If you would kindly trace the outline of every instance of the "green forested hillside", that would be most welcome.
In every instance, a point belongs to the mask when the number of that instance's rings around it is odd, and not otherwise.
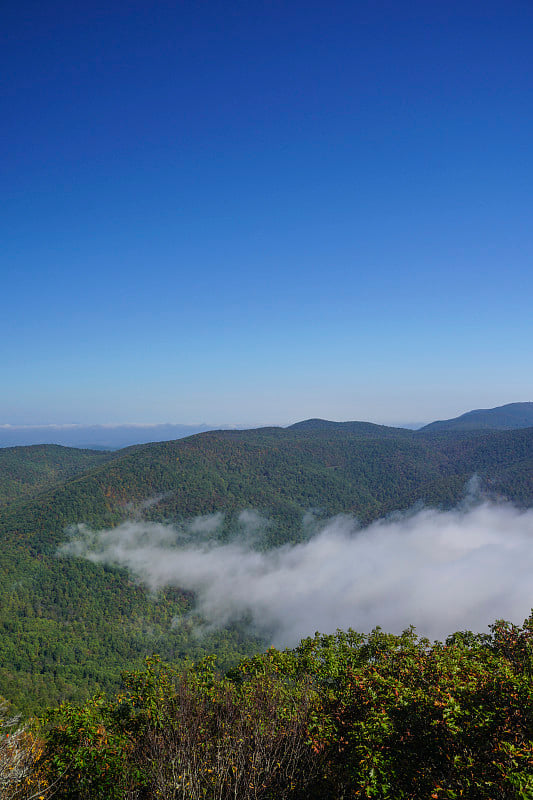
[[[532,497],[533,429],[476,434],[460,433],[419,433],[376,426],[378,434],[354,433],[341,428],[299,429],[266,428],[248,431],[226,431],[210,432],[175,441],[138,446],[117,452],[111,460],[29,501],[10,505],[0,516],[0,524],[5,536],[20,538],[34,553],[51,553],[63,538],[65,526],[82,521],[96,525],[111,524],[135,513],[151,519],[178,519],[219,511],[229,516],[242,509],[253,508],[271,517],[270,545],[298,538],[301,514],[309,508],[326,515],[352,511],[363,523],[420,501],[447,506],[461,499],[467,480],[476,472],[487,489],[527,504]]]
[[[87,450],[46,444],[21,447],[0,448],[0,506],[22,497],[32,496],[108,460],[111,456],[107,453],[93,450]]]
[[[20,498],[0,511],[0,692],[24,709],[87,694],[102,686],[109,688],[116,683],[121,669],[134,667],[153,650],[172,660],[213,651],[219,652],[225,665],[259,645],[236,630],[211,635],[205,642],[194,637],[189,624],[171,624],[186,613],[192,599],[176,591],[152,599],[122,571],[74,559],[57,558],[56,552],[68,525],[83,521],[95,527],[114,524],[132,515],[154,520],[181,519],[217,511],[226,513],[224,535],[232,531],[238,511],[254,508],[270,518],[263,547],[302,538],[302,514],[310,509],[321,517],[349,511],[365,522],[420,501],[449,508],[463,497],[466,483],[475,472],[489,491],[506,496],[523,505],[533,505],[533,429],[470,434],[424,433],[371,426],[305,425],[286,429],[270,428],[247,431],[217,431],[180,440],[133,447],[108,457],[97,454],[102,463],[30,499]]]

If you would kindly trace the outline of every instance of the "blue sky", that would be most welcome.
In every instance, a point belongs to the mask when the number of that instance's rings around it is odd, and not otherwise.
[[[450,417],[472,408],[533,399],[533,199],[533,5],[528,2],[378,2],[165,2],[20,2],[4,3],[1,12],[2,213],[0,218],[2,291],[0,423],[286,423],[313,416],[395,423]]]

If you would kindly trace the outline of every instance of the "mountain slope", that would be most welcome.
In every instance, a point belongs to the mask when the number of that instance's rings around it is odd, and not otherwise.
[[[503,406],[490,409],[481,409],[470,411],[456,418],[442,421],[435,421],[423,427],[420,431],[444,431],[503,430],[519,429],[533,426],[533,402],[510,403]]]
[[[272,519],[269,535],[269,545],[298,539],[300,518],[307,509],[318,509],[324,516],[351,511],[364,522],[419,501],[449,504],[459,500],[465,483],[475,471],[492,488],[522,502],[529,502],[527,491],[517,497],[514,484],[502,478],[506,469],[523,462],[526,468],[533,456],[533,429],[480,433],[416,432],[386,428],[384,434],[377,425],[378,436],[335,429],[265,428],[246,431],[219,431],[200,434],[185,439],[137,446],[114,454],[114,458],[28,502],[16,503],[0,515],[0,525],[8,539],[15,529],[35,552],[49,552],[63,539],[65,526],[79,522],[102,525],[115,523],[134,513],[150,519],[181,519],[213,512],[225,512],[229,526],[239,511],[253,507]],[[456,488],[450,495],[450,480]]]
[[[0,448],[0,506],[23,497],[33,496],[87,470],[110,459],[110,455],[101,451],[85,450],[54,445],[33,445],[9,448]]]

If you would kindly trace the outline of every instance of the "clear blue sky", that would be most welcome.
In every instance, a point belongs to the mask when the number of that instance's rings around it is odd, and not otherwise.
[[[533,5],[530,1],[434,0],[324,2],[279,0],[48,2],[4,2],[0,11],[1,139],[1,365],[0,424],[134,422],[285,423],[312,416],[394,422],[450,417],[472,408],[533,399]]]

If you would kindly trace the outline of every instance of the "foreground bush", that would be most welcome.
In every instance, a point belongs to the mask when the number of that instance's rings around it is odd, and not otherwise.
[[[81,707],[69,705],[50,711],[42,723],[45,747],[37,765],[48,782],[48,796],[71,800],[197,800],[307,798],[311,800],[464,798],[494,800],[533,799],[533,616],[520,628],[501,622],[493,625],[490,634],[456,633],[443,644],[419,639],[411,629],[396,637],[378,630],[367,636],[351,632],[305,639],[296,650],[274,651],[244,661],[226,677],[218,677],[211,658],[192,669],[180,672],[152,658],[144,671],[124,675],[124,691],[115,699],[97,698]]]
[[[124,676],[124,693],[112,702],[99,697],[82,707],[67,705],[50,712],[45,719],[46,749],[41,762],[54,789],[53,796],[71,800],[117,800],[121,798],[221,798],[273,798],[295,797],[295,791],[309,785],[316,770],[316,761],[307,735],[307,724],[311,708],[316,705],[316,698],[303,681],[291,685],[273,671],[264,670],[238,683],[217,677],[214,670],[214,659],[206,659],[195,669],[180,673],[152,658],[145,671]]]
[[[289,685],[270,668],[249,677],[239,685],[227,680],[217,680],[208,660],[201,669],[183,676],[174,682],[167,671],[154,671],[153,663],[144,675],[129,676],[126,682],[128,698],[134,709],[140,709],[141,734],[138,740],[137,759],[146,766],[150,797],[187,798],[285,798],[308,786],[317,767],[307,739],[307,722],[314,698],[304,684]]]
[[[347,666],[336,683],[328,689],[326,674],[320,712],[310,727],[315,747],[326,755],[329,783],[327,797],[432,798],[465,798],[495,800],[507,798],[533,798],[533,754],[532,631],[530,626],[522,630],[501,624],[494,627],[492,638],[456,634],[444,644],[431,645],[408,632],[401,637],[391,637],[376,631],[361,647],[364,662]],[[317,648],[319,657],[338,645],[325,640],[312,641],[308,646]]]

